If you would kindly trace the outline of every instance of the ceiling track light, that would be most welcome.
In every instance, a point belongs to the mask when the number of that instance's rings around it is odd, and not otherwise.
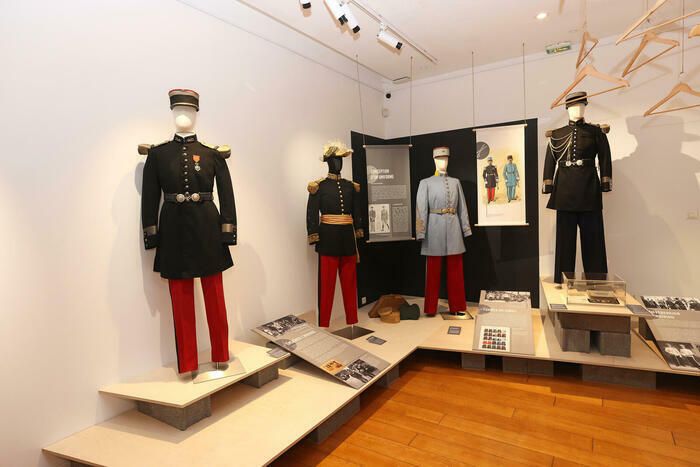
[[[377,35],[377,39],[381,42],[390,47],[399,50],[402,48],[403,44],[400,40],[391,34],[387,30],[387,26],[381,22],[380,29]]]
[[[342,9],[347,20],[349,28],[351,29],[353,33],[357,34],[360,30],[359,22],[354,14],[350,8],[349,3],[350,2],[346,2],[342,4]]]
[[[309,0],[299,0],[299,2],[302,8],[305,9],[309,9],[311,6],[311,1]]]
[[[324,0],[324,2],[330,10],[333,15],[338,21],[342,25],[349,21],[345,15],[345,10],[342,4],[337,0]]]

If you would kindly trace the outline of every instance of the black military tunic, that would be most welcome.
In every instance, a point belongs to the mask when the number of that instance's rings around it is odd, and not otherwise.
[[[356,254],[356,239],[364,236],[361,219],[361,205],[356,196],[360,189],[360,185],[351,181],[343,179],[339,175],[329,174],[327,178],[309,183],[308,188],[309,194],[307,206],[307,230],[309,244],[315,244],[315,249],[320,255],[329,256],[350,256]],[[319,214],[352,215],[353,224],[343,225],[334,225],[321,222]]]
[[[599,126],[587,123],[581,119],[553,131],[545,157],[543,193],[551,193],[547,208],[565,211],[592,211],[602,209],[602,192],[610,191],[612,187],[612,165],[610,149],[607,137]],[[596,156],[600,172],[600,179],[596,168]]]
[[[206,145],[198,141],[196,136],[181,137],[176,134],[173,140],[150,148],[144,168],[142,198],[142,220],[146,249],[157,247],[154,268],[164,278],[177,279],[207,276],[223,271],[233,265],[228,245],[235,245],[237,240],[235,199],[226,159],[231,151]],[[221,213],[217,209],[211,198],[215,179]],[[161,191],[165,199],[158,219]]]
[[[486,165],[483,170],[482,176],[484,180],[486,188],[495,188],[498,182],[498,173],[497,168],[493,165]]]

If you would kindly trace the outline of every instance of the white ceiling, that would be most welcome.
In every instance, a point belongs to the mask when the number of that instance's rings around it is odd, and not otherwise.
[[[410,72],[410,56],[414,57],[413,79],[418,79],[467,68],[471,65],[471,51],[475,53],[476,66],[521,56],[524,41],[527,54],[543,51],[547,44],[567,40],[576,43],[580,40],[585,10],[589,33],[598,38],[618,35],[643,14],[657,0],[588,0],[584,8],[584,0],[358,0],[384,17],[387,21],[437,58],[437,63],[432,63],[406,43],[400,52],[388,48],[377,41],[378,23],[365,14],[355,5],[351,6],[362,28],[359,34],[354,35],[346,26],[340,27],[322,0],[311,0],[311,10],[302,10],[298,0],[237,0],[249,5],[327,46],[349,57],[359,56],[360,63],[391,80],[407,76]],[[682,0],[668,0],[652,19],[654,23],[680,15]],[[700,7],[700,0],[686,0],[686,12]],[[534,16],[544,10],[549,16],[540,22]]]

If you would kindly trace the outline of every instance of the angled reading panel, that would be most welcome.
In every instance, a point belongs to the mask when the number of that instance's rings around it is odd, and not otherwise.
[[[598,39],[591,36],[586,29],[583,34],[576,64],[576,69],[580,66],[585,59],[599,43]],[[589,42],[593,42],[592,46],[586,51],[586,44]]]
[[[644,117],[656,115],[698,107],[700,107],[700,103],[691,105],[668,109],[658,110],[658,109],[673,98],[679,94],[683,93],[691,95],[695,97],[700,97],[700,92],[696,91],[685,83],[679,81],[671,90],[668,95],[655,104],[644,113]]]
[[[679,41],[659,37],[654,31],[645,33],[639,46],[634,53],[623,72],[622,76],[624,77],[646,65],[672,50],[680,45]],[[665,49],[641,63],[635,65],[635,63],[645,48],[652,43],[659,43],[667,46]]]
[[[597,71],[592,65],[588,64],[579,71],[574,80],[557,98],[550,106],[551,109],[565,104],[564,98],[580,83],[586,78],[589,77],[594,78],[611,83],[614,85],[608,89],[589,94],[577,100],[582,100],[610,92],[623,88],[629,87],[629,83],[624,79],[619,78]]]
[[[650,27],[644,30],[635,33],[635,30],[668,1],[666,0],[658,0],[645,14],[634,23],[620,36],[616,42],[618,44],[627,40],[642,36],[647,33],[658,29],[689,17],[700,14],[700,9],[695,10],[683,15],[663,22]]]

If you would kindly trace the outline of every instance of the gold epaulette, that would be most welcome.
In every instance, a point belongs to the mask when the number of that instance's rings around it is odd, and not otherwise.
[[[213,145],[203,142],[202,143],[203,145],[209,148],[217,151],[220,156],[224,159],[228,159],[231,155],[231,150],[229,146],[227,145],[220,145],[222,146]]]
[[[608,124],[592,124],[595,126],[600,128],[604,134],[605,134],[609,133],[610,129],[610,125]]]
[[[138,154],[143,155],[147,155],[152,148],[160,146],[170,141],[168,140],[167,140],[155,145],[151,144],[146,144],[146,143],[138,145]]]
[[[354,190],[359,193],[361,189],[361,188],[360,184],[353,181],[352,183],[353,185]]]
[[[316,180],[308,183],[307,189],[309,193],[314,194],[318,191],[320,186],[319,183],[325,179],[323,178]]]

